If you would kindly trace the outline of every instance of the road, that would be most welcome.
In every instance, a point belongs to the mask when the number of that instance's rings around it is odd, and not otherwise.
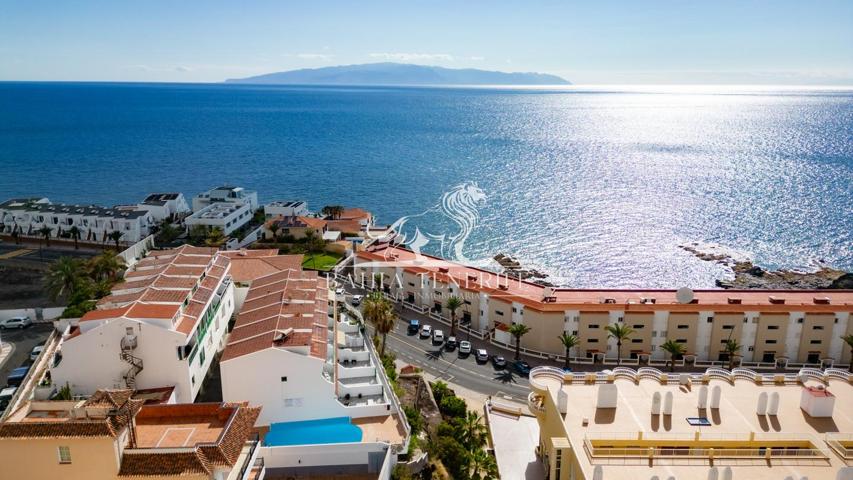
[[[3,342],[9,342],[15,344],[15,349],[11,357],[7,359],[0,369],[0,387],[5,386],[8,375],[14,369],[25,364],[28,365],[32,363],[28,358],[33,347],[46,341],[53,328],[52,322],[46,324],[37,324],[23,330],[3,330],[0,334]]]

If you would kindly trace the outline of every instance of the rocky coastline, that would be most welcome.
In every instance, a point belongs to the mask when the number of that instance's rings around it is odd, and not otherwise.
[[[717,263],[729,267],[733,273],[733,279],[716,280],[716,286],[725,289],[804,289],[808,290],[821,289],[853,289],[853,274],[820,263],[811,271],[800,271],[784,269],[776,270],[767,270],[754,264],[751,260],[733,255],[723,250],[719,251],[710,251],[701,247],[699,243],[682,244],[678,247],[703,260]]]
[[[554,287],[555,285],[547,281],[548,275],[538,270],[531,268],[525,268],[518,259],[508,254],[500,253],[493,257],[493,260],[499,264],[502,269],[501,273],[511,278],[530,282],[547,287]]]

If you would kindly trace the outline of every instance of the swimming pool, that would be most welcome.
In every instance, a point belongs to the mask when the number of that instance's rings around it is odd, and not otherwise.
[[[335,417],[335,418],[301,421],[272,423],[264,441],[265,445],[270,446],[304,445],[360,442],[362,438],[362,431],[360,427],[352,424],[350,417]]]

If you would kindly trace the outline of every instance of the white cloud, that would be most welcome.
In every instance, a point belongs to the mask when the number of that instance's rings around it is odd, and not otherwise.
[[[421,61],[425,60],[442,61],[454,61],[454,57],[450,54],[430,53],[370,53],[369,58],[380,59],[390,61],[402,61],[406,62],[411,61]]]
[[[176,66],[175,69],[176,71],[181,72],[191,72],[193,69],[189,67],[185,66]]]
[[[329,60],[335,56],[330,54],[310,53],[299,53],[295,55],[298,58],[308,60]]]

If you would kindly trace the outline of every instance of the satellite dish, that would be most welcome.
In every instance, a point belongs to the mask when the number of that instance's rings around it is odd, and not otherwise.
[[[546,298],[549,298],[554,296],[554,288],[550,287],[545,287],[543,292],[543,296]]]
[[[688,304],[692,302],[694,298],[694,293],[692,289],[688,287],[682,287],[677,290],[676,294],[676,298],[679,303],[684,304]]]

